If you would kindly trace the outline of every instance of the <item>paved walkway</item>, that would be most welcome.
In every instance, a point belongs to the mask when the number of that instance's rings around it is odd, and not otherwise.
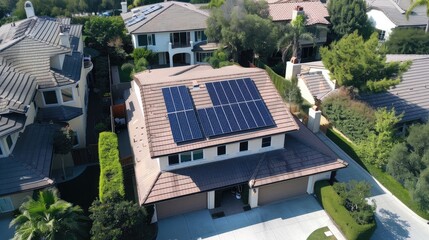
[[[193,239],[228,240],[281,240],[288,239],[305,240],[313,231],[322,227],[328,226],[338,240],[343,240],[344,238],[332,222],[326,213],[311,195],[304,196],[268,205],[260,207],[244,212],[216,219],[212,219],[208,210],[203,210],[172,217],[165,219],[159,221],[158,240],[168,240],[172,239],[183,240]]]
[[[400,240],[405,239],[422,240],[429,239],[429,226],[426,221],[413,212],[401,202],[379,183],[366,171],[322,133],[317,133],[318,137],[328,145],[341,159],[346,160],[350,165],[345,169],[338,171],[337,179],[342,182],[354,179],[359,181],[362,180],[368,181],[372,186],[372,195],[371,200],[374,199],[377,205],[376,217],[377,223],[377,228],[371,239],[396,239]]]

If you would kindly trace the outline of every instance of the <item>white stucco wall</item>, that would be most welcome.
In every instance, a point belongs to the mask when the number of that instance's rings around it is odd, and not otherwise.
[[[86,115],[82,115],[69,121],[68,122],[68,123],[72,129],[72,130],[76,132],[78,136],[78,140],[79,144],[74,147],[77,148],[82,148],[86,146]]]
[[[301,92],[302,97],[311,104],[315,104],[314,98],[312,94],[311,93],[303,80],[299,76],[298,81],[298,86]]]
[[[376,29],[385,31],[385,40],[387,40],[389,36],[392,31],[396,26],[383,12],[379,10],[371,9],[367,14],[369,21],[371,21],[373,25]]]
[[[271,146],[262,148],[261,146],[262,142],[262,138],[259,138],[248,140],[248,150],[240,152],[239,149],[239,142],[234,143],[226,144],[226,154],[218,156],[217,153],[217,147],[219,146],[205,148],[203,151],[204,159],[182,163],[175,165],[169,166],[168,161],[168,156],[164,156],[159,158],[159,165],[161,170],[170,170],[202,164],[229,159],[232,158],[264,152],[284,148],[284,134],[279,134],[277,135],[271,135]]]

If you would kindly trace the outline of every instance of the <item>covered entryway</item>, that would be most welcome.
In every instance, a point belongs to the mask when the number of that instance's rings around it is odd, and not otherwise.
[[[260,206],[277,201],[306,194],[307,187],[308,181],[308,177],[299,178],[290,180],[262,186],[259,188],[258,205]]]
[[[215,202],[214,207],[216,208],[210,210],[211,214],[215,217],[217,217],[239,213],[244,211],[244,207],[248,204],[248,193],[249,189],[246,184],[240,184],[235,186],[218,190],[215,191]]]
[[[189,53],[178,53],[173,56],[173,66],[179,66],[190,65],[191,63],[191,57]]]
[[[205,209],[207,208],[207,193],[200,193],[192,195],[178,198],[161,202],[156,204],[157,217],[160,219],[189,212]]]

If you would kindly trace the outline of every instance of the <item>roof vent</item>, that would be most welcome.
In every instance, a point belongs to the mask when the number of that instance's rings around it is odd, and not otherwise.
[[[195,79],[192,83],[192,89],[195,90],[199,90],[200,89],[200,85],[199,84]]]

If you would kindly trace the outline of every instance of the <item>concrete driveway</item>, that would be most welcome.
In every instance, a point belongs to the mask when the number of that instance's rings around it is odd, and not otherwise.
[[[377,205],[376,218],[377,224],[377,228],[371,239],[396,239],[401,240],[405,239],[422,240],[429,239],[429,226],[426,221],[414,213],[394,196],[385,188],[380,184],[366,171],[329,139],[324,134],[318,133],[318,137],[328,145],[342,159],[348,162],[349,166],[345,169],[340,170],[336,176],[338,180],[344,182],[354,179],[359,181],[364,180],[368,182],[372,185],[372,197],[369,199],[374,199]]]
[[[223,240],[269,240],[300,239],[305,240],[315,230],[322,227],[328,226],[335,236],[340,240],[344,238],[332,222],[326,213],[320,206],[313,196],[307,195],[304,196],[268,205],[256,208],[245,212],[216,219],[212,219],[208,210],[203,210],[164,219],[159,221],[158,240],[169,240],[175,239],[179,240],[198,239]]]

